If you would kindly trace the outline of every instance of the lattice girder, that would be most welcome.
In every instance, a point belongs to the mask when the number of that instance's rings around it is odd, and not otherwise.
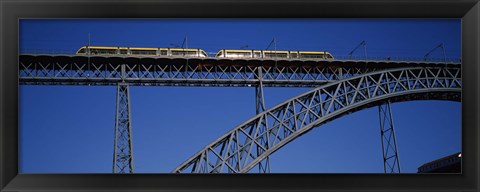
[[[425,63],[392,62],[370,61],[368,67],[365,67],[365,61],[279,61],[278,65],[272,65],[270,61],[263,61],[200,59],[190,59],[187,64],[182,59],[148,58],[93,57],[89,60],[84,56],[32,55],[19,55],[19,79],[21,84],[36,85],[116,85],[122,82],[129,83],[129,85],[154,86],[255,86],[261,78],[265,86],[294,87],[315,87],[319,85],[375,71],[396,68],[421,65],[438,66],[443,65],[458,66],[457,64]],[[260,78],[257,71],[263,71]]]
[[[133,173],[134,169],[133,161],[132,140],[131,116],[130,109],[130,105],[129,88],[128,84],[120,83],[117,87],[117,96],[115,124],[114,139],[114,145],[113,168],[113,173]]]

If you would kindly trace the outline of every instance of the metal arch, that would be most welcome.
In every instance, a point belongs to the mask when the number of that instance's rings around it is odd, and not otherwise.
[[[460,68],[438,67],[434,68],[424,67],[396,69],[375,72],[346,79],[325,85],[295,97],[261,113],[225,134],[180,165],[172,172],[179,173],[247,173],[264,159],[283,146],[315,127],[349,113],[377,105],[389,99],[393,102],[412,100],[423,100],[434,99],[460,101],[461,87],[461,79]],[[268,148],[258,141],[263,137],[269,138],[270,144]],[[252,148],[259,147],[264,149],[260,154]]]

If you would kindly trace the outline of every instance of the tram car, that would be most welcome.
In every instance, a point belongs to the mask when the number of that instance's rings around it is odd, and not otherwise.
[[[335,60],[332,54],[328,52],[303,51],[284,51],[276,50],[278,51],[270,50],[231,50],[223,49],[218,52],[214,57],[221,58],[248,58],[271,59],[291,59],[306,60],[304,59],[313,60]]]
[[[140,56],[157,56],[178,57],[208,57],[207,53],[203,49],[185,48],[151,48],[129,47],[120,47],[98,46],[83,46],[75,53],[78,55],[87,55],[89,50],[90,55],[117,55]]]

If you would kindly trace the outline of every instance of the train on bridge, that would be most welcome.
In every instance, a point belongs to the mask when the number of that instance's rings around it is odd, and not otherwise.
[[[209,56],[204,50],[196,48],[151,48],[129,47],[94,46],[83,46],[75,53],[78,55],[117,55],[140,56],[167,57],[178,57],[182,58],[186,57],[191,58],[208,58]],[[319,60],[335,60],[331,53],[323,51],[297,51],[275,50],[243,50],[223,49],[218,51],[214,58],[246,59],[250,58],[257,59],[280,59]]]

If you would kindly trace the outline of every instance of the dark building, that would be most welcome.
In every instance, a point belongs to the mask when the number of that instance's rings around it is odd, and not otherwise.
[[[418,173],[461,173],[461,164],[462,156],[461,152],[459,152],[436,160],[426,163],[419,167],[418,168]]]

